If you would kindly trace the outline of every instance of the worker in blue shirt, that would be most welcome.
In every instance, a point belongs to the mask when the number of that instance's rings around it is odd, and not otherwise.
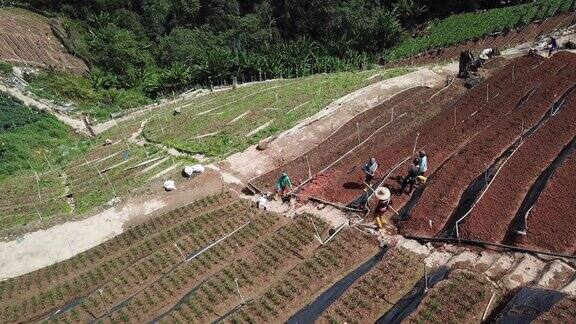
[[[371,184],[371,182],[374,178],[374,176],[378,167],[378,165],[375,158],[371,158],[368,163],[365,164],[362,168],[365,174],[365,183],[369,185]]]
[[[419,168],[419,174],[417,175],[423,175],[427,170],[427,155],[425,151],[424,150],[420,150],[419,153],[419,161],[420,159]]]

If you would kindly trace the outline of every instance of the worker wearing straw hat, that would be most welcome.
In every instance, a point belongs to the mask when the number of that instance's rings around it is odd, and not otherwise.
[[[376,208],[376,212],[380,214],[381,214],[388,210],[389,205],[390,207],[391,201],[391,193],[389,189],[385,187],[380,187],[375,190],[375,195],[378,199],[378,203]]]
[[[382,187],[378,187],[374,193],[378,199],[378,203],[376,207],[375,213],[375,217],[376,223],[379,228],[383,228],[383,221],[381,217],[383,213],[387,211],[391,204],[391,193],[389,189],[383,186]]]

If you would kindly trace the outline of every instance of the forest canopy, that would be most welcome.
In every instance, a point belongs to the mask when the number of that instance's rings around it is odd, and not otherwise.
[[[137,89],[150,98],[199,85],[206,86],[230,83],[234,77],[238,82],[283,77],[295,77],[318,73],[360,69],[379,62],[387,50],[408,36],[421,23],[455,13],[512,4],[493,0],[456,1],[409,0],[93,0],[21,0],[21,5],[64,18],[64,25],[69,34],[69,47],[92,66],[88,77],[95,88]]]

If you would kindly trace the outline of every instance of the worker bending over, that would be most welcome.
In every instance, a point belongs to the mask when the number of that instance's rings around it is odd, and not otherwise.
[[[284,196],[285,195],[290,191],[288,190],[292,190],[292,185],[291,180],[287,173],[283,172],[277,181],[276,186],[276,190],[277,194]]]
[[[414,187],[414,185],[419,174],[420,170],[420,159],[416,157],[413,161],[413,162],[408,171],[408,175],[403,179],[402,185],[400,191],[400,195],[405,192],[405,190],[406,186],[410,185],[410,189],[407,195],[411,195]]]
[[[371,158],[368,163],[367,163],[363,166],[363,170],[365,174],[365,180],[364,180],[366,184],[370,185],[372,180],[374,179],[374,176],[378,167],[378,165],[375,158]]]

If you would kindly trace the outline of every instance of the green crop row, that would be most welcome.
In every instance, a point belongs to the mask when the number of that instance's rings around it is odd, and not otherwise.
[[[417,54],[430,49],[440,48],[486,36],[493,33],[505,31],[514,28],[524,26],[534,21],[540,20],[572,10],[576,2],[572,0],[537,0],[532,3],[493,9],[481,12],[467,13],[451,16],[431,25],[425,35],[406,39],[396,47],[390,51],[387,57],[391,61]]]

